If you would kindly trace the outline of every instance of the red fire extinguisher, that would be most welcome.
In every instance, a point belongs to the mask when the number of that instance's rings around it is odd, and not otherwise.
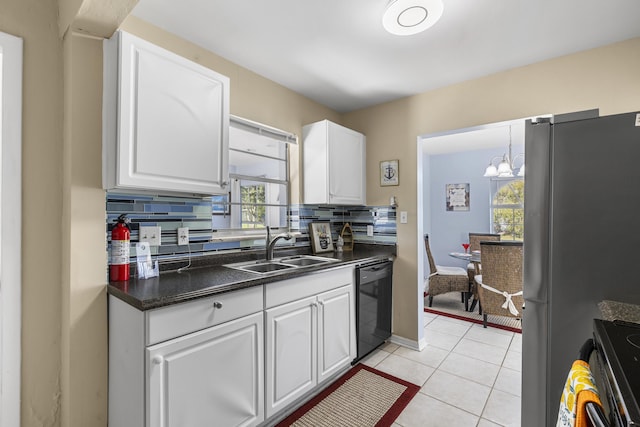
[[[124,213],[117,218],[117,223],[113,228],[111,234],[111,240],[110,277],[110,281],[125,281],[129,280],[130,272],[130,231],[127,225],[130,221]]]

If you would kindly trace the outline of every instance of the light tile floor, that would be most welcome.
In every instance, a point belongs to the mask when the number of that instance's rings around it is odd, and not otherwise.
[[[485,329],[481,325],[424,312],[426,348],[419,352],[388,343],[362,361],[362,363],[421,386],[420,391],[395,421],[393,427],[463,427],[520,426],[521,398],[521,334],[489,327]]]

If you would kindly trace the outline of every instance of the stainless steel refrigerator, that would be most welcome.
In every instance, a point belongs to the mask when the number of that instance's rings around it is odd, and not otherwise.
[[[525,184],[524,291],[525,306],[523,317],[522,427],[555,426],[561,391],[572,363],[578,356],[580,346],[592,335],[593,319],[602,317],[597,304],[604,299],[640,304],[640,112],[598,117],[597,109],[527,122],[525,128],[526,177]]]

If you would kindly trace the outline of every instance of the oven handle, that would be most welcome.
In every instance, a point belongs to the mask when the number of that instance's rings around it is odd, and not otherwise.
[[[597,427],[609,427],[609,423],[608,423],[604,414],[600,406],[595,404],[591,402],[588,402],[585,407],[592,426]]]
[[[579,359],[588,363],[589,361],[590,356],[595,347],[594,342],[592,338],[588,338],[585,342],[580,349],[579,355]]]
[[[591,425],[595,427],[609,427],[609,424],[600,406],[595,404],[589,401],[585,406],[587,414],[591,422]],[[595,348],[593,339],[589,337],[585,342],[580,349],[579,355],[579,359],[588,363],[591,354]]]

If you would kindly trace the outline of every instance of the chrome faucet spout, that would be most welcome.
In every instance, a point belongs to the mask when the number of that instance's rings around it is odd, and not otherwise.
[[[276,235],[272,240],[271,237],[270,228],[271,227],[267,226],[266,245],[265,244],[266,250],[266,254],[265,256],[267,261],[273,260],[273,253],[276,242],[281,239],[290,240],[293,236],[289,233],[284,233]]]

